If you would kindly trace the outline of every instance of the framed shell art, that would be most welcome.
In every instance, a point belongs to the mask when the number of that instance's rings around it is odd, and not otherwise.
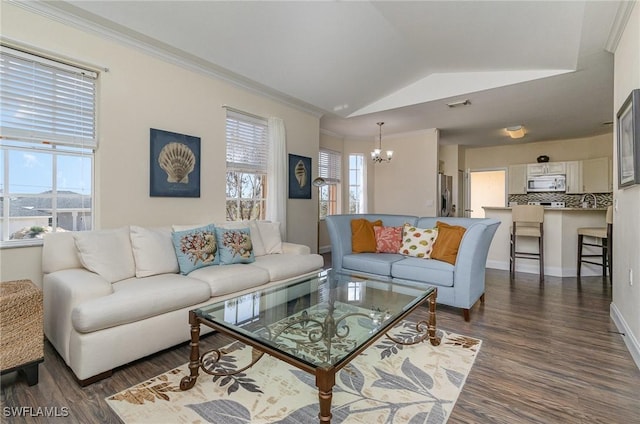
[[[311,158],[293,154],[289,154],[289,197],[291,199],[311,199]]]
[[[640,89],[633,89],[621,107],[617,114],[617,140],[618,162],[618,189],[625,188],[633,185],[640,184]]]
[[[150,133],[150,197],[200,197],[200,151],[201,139],[197,137],[160,130],[151,128]]]

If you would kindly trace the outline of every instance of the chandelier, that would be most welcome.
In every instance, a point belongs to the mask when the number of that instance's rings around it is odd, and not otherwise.
[[[384,122],[378,122],[377,124],[379,127],[379,133],[378,148],[375,148],[371,153],[371,157],[374,163],[384,163],[392,161],[393,151],[391,150],[386,150],[386,157],[383,158],[381,155],[382,149],[381,145],[382,137],[382,125],[384,125]]]

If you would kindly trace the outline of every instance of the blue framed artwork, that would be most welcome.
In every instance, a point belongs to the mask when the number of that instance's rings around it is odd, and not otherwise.
[[[150,133],[150,197],[200,197],[200,149],[201,139],[197,137],[160,130],[151,128]]]
[[[311,158],[292,154],[288,154],[289,162],[289,197],[291,199],[311,199]]]

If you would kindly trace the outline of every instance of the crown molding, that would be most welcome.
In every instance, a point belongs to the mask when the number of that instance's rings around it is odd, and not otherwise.
[[[605,50],[614,54],[617,47],[634,7],[638,2],[634,0],[630,1],[622,1],[619,3],[617,12],[609,34],[607,42],[605,46]]]
[[[72,26],[83,31],[95,34],[133,48],[164,61],[186,69],[219,79],[246,90],[260,95],[311,115],[318,119],[327,112],[312,105],[239,75],[219,66],[178,49],[152,39],[148,37],[119,25],[83,11],[65,2],[45,1],[39,0],[29,1],[7,0],[11,4],[66,25]]]
[[[345,138],[345,136],[341,134],[331,131],[326,129],[320,128],[320,133],[327,136],[343,139]]]

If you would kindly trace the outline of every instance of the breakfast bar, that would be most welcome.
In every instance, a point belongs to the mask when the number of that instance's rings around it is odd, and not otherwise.
[[[577,229],[583,227],[606,227],[606,207],[590,208],[561,208],[545,207],[543,230],[544,234],[544,271],[545,275],[561,277],[575,277],[577,273],[577,246],[578,240]],[[503,223],[498,228],[488,253],[487,267],[496,269],[509,270],[510,234],[511,223],[511,207],[496,207],[484,206],[485,217],[499,219]],[[522,261],[516,263],[516,272],[538,273],[538,264],[534,261]],[[524,251],[537,252],[537,241],[524,239],[518,241],[518,248]],[[602,275],[602,271],[600,267],[586,264],[582,269],[582,276]]]

